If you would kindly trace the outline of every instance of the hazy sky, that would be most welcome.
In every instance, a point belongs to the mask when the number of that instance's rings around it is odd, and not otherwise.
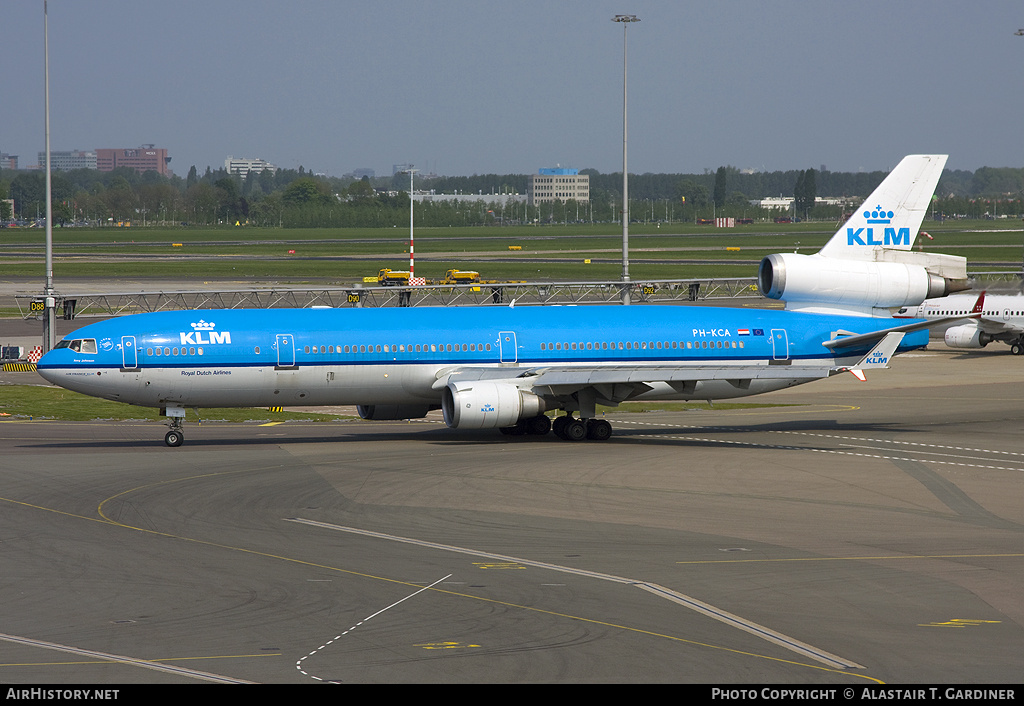
[[[191,165],[221,167],[226,156],[263,158],[278,165],[340,175],[362,166],[390,175],[392,164],[409,162],[440,174],[527,173],[555,164],[611,172],[622,169],[622,28],[610,20],[617,13],[637,14],[642,21],[629,26],[629,172],[698,172],[723,165],[768,170],[820,167],[843,171],[891,169],[905,153],[950,153],[950,169],[1024,165],[1024,37],[1013,34],[1024,25],[1024,4],[1017,0],[944,1],[684,0],[450,0],[442,1],[250,0],[49,0],[51,146],[55,150],[134,147],[148,142],[169,149],[172,170],[183,177]],[[43,0],[0,0],[0,151],[19,155],[22,167],[33,163],[43,146]]]

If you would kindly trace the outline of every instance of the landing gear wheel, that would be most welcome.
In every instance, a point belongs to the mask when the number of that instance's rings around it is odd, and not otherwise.
[[[165,438],[165,444],[169,447],[180,447],[184,440],[183,432],[176,430],[171,430],[166,433]]]
[[[607,421],[591,419],[587,423],[587,438],[591,440],[600,441],[606,441],[612,434],[612,430],[611,426]]]
[[[587,429],[585,423],[581,420],[575,419],[571,419],[564,425],[563,432],[563,439],[570,441],[583,441],[587,436]]]
[[[1018,341],[1010,345],[1010,350],[1013,355],[1019,355],[1024,354],[1024,344]]]
[[[565,426],[572,418],[568,416],[559,416],[554,421],[552,425],[552,429],[556,435],[561,439],[566,439],[565,432]]]
[[[527,433],[531,435],[545,435],[551,430],[552,424],[550,419],[544,415],[539,415],[525,421]]]

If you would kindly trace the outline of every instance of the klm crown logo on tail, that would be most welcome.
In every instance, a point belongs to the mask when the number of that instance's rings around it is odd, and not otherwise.
[[[881,206],[877,206],[874,211],[864,211],[863,215],[867,219],[867,223],[872,224],[889,224],[894,216],[894,211],[885,211]]]
[[[874,246],[872,245],[891,246],[905,245],[909,247],[911,244],[909,227],[902,227],[898,228],[890,227],[879,229],[882,233],[881,238],[876,237],[875,225],[890,225],[895,214],[892,210],[886,210],[880,205],[871,210],[865,210],[862,214],[869,226],[857,228],[850,226],[846,227],[847,245]]]

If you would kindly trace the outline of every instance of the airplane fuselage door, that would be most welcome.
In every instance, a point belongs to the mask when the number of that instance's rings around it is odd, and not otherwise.
[[[782,329],[771,329],[771,339],[773,350],[773,360],[789,360],[788,347],[788,338],[786,330]]]
[[[122,344],[123,366],[123,370],[134,370],[138,368],[138,360],[135,337],[133,336],[122,336]]]
[[[517,344],[515,332],[507,331],[503,331],[499,333],[498,345],[499,343],[499,359],[501,363],[517,363]]]
[[[277,334],[276,338],[277,358],[277,368],[295,368],[295,349],[294,336],[290,334]]]

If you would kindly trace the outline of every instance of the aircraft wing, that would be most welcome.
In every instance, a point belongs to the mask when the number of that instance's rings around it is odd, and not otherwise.
[[[601,403],[614,404],[631,399],[653,389],[659,384],[667,385],[681,393],[696,393],[698,383],[721,381],[732,385],[738,390],[748,390],[755,381],[785,380],[797,384],[825,378],[848,371],[864,381],[864,370],[885,368],[904,337],[903,326],[871,335],[852,337],[864,342],[869,338],[875,345],[854,365],[808,364],[715,365],[711,364],[685,365],[586,365],[519,367],[454,367],[439,372],[433,388],[439,391],[452,383],[471,383],[485,380],[505,383],[542,395],[565,397],[586,391],[588,396]]]
[[[982,318],[979,323],[980,328],[986,333],[991,335],[1012,334],[1017,334],[1021,333],[1023,329],[1019,326],[1009,322],[1005,322],[990,318]]]
[[[828,377],[835,368],[823,366],[713,366],[709,365],[680,367],[660,366],[618,366],[595,368],[578,367],[552,368],[539,370],[530,380],[534,387],[560,388],[561,387],[627,383],[631,384],[656,382],[681,383],[709,380],[736,380],[794,378],[809,380]]]
[[[616,404],[653,389],[658,382],[666,384],[681,392],[695,390],[697,382],[726,381],[740,390],[747,389],[753,380],[793,380],[801,383],[821,379],[850,370],[857,366],[808,365],[741,365],[737,366],[707,365],[688,366],[626,365],[588,367],[579,365],[562,367],[512,368],[462,368],[450,370],[440,374],[433,387],[440,390],[452,382],[465,382],[481,380],[502,380],[537,393],[558,396],[567,396],[585,390],[591,390],[599,402]],[[863,365],[867,368],[880,366]]]

